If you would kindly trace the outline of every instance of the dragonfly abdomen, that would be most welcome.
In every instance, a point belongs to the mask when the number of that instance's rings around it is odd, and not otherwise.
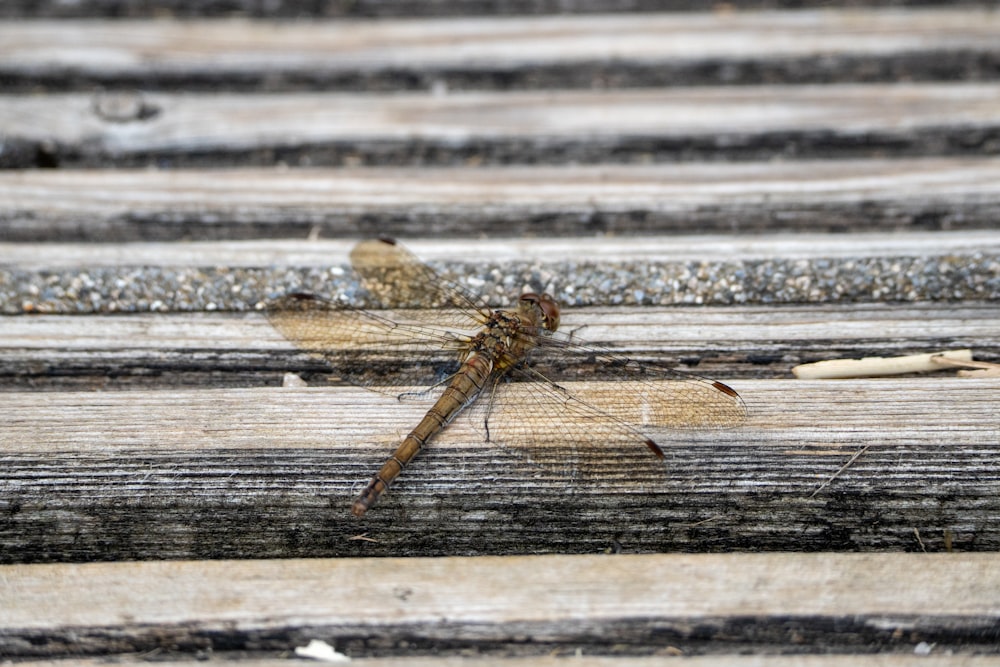
[[[494,366],[489,358],[481,354],[473,354],[461,367],[442,394],[411,433],[407,435],[394,452],[367,484],[352,506],[352,513],[360,518],[389,487],[402,470],[419,452],[422,448],[479,395]]]

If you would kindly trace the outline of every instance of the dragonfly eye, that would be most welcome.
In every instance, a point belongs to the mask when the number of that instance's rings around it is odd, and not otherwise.
[[[557,331],[560,317],[560,310],[558,304],[551,295],[545,293],[540,296],[535,293],[525,293],[520,298],[521,302],[537,306],[541,312],[542,316],[542,324],[544,328],[550,331]]]

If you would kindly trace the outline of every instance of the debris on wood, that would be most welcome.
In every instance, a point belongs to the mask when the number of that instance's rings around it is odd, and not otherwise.
[[[936,355],[932,357],[932,362],[936,364],[948,367],[956,367],[974,370],[959,370],[956,374],[960,377],[972,377],[977,378],[1000,377],[1000,364],[996,363],[953,358],[942,355]]]
[[[809,497],[812,498],[818,494],[840,475],[862,455],[869,449],[870,444],[864,446],[852,455],[848,461],[831,476],[812,492]]]
[[[348,656],[335,650],[334,647],[323,641],[312,639],[306,647],[295,647],[295,655],[300,657],[309,658],[325,662],[347,662],[351,660]]]
[[[791,369],[794,376],[800,379],[831,379],[890,376],[911,373],[941,370],[944,362],[937,360],[942,359],[968,362],[972,362],[972,352],[968,349],[892,357],[867,357],[859,359],[845,359],[827,360],[806,364],[797,365]]]

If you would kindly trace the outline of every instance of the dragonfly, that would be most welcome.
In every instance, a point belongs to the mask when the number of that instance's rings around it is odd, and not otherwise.
[[[266,315],[274,328],[299,349],[328,362],[343,380],[404,400],[426,400],[432,403],[424,416],[377,471],[353,502],[351,513],[360,518],[377,502],[404,469],[424,447],[460,414],[468,413],[485,440],[540,461],[545,447],[593,449],[605,460],[615,460],[631,448],[644,448],[651,460],[664,461],[663,448],[649,433],[679,429],[735,428],[747,419],[747,407],[737,392],[726,384],[654,364],[643,363],[560,331],[560,305],[548,293],[525,292],[510,309],[495,309],[461,285],[443,276],[391,238],[361,241],[350,253],[351,264],[377,308],[366,308],[304,292],[292,292],[266,304]],[[572,389],[556,380],[559,374],[582,365],[587,368],[587,381]]]

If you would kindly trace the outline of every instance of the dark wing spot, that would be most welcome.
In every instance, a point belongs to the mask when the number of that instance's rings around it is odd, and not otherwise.
[[[737,392],[729,386],[717,381],[713,381],[713,386],[720,391],[730,396],[735,397],[739,396]]]
[[[664,459],[664,454],[662,450],[657,443],[652,440],[647,438],[645,442],[646,445],[658,459]]]

